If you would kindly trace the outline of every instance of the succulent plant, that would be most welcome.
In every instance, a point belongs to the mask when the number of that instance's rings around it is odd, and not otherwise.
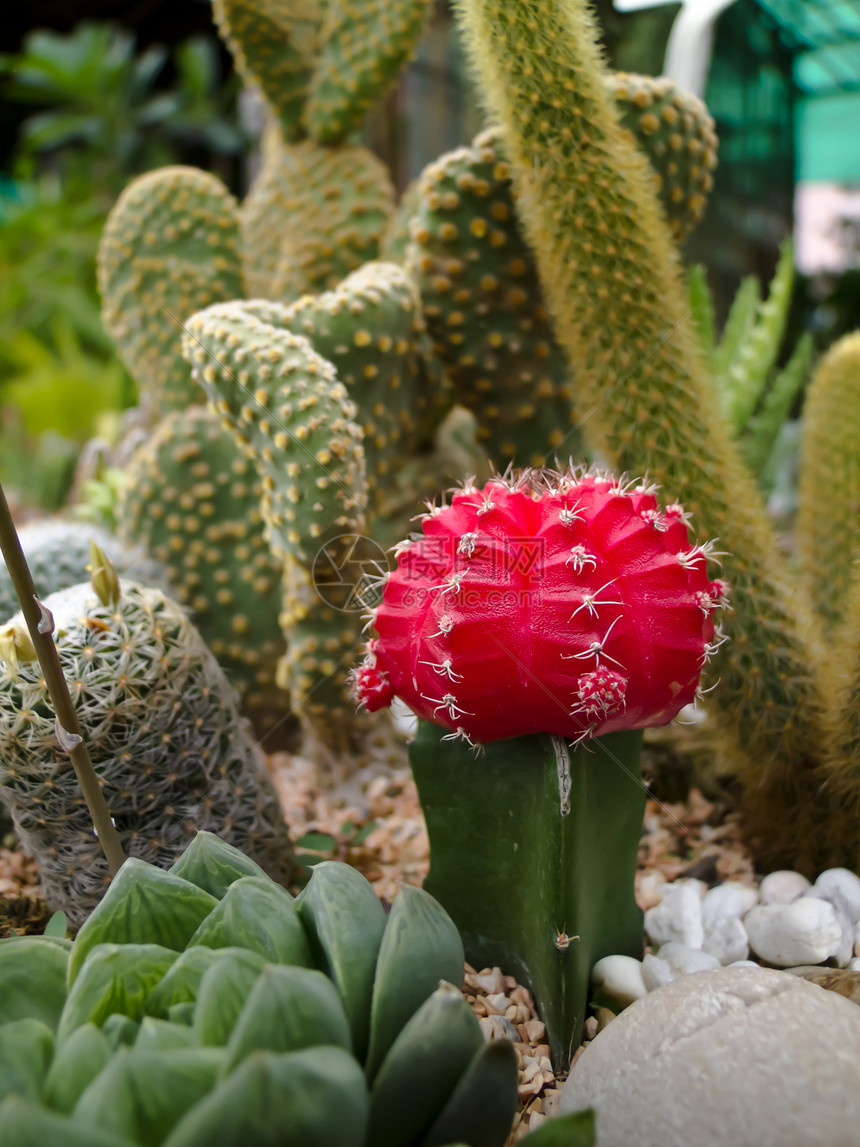
[[[450,505],[434,508],[422,520],[423,533],[399,546],[398,566],[385,583],[365,661],[353,673],[356,697],[373,711],[400,697],[421,719],[409,755],[430,834],[431,866],[427,884],[462,930],[469,960],[510,968],[532,988],[557,1064],[565,1066],[581,1036],[591,966],[606,953],[641,954],[643,920],[632,896],[645,793],[637,767],[642,728],[667,723],[695,697],[701,670],[722,641],[713,614],[726,604],[726,584],[707,577],[710,544],[690,544],[685,511],[676,502],[660,509],[651,486],[586,472],[526,472],[455,491]],[[469,748],[481,748],[480,760],[470,759]]]
[[[283,741],[290,697],[275,684],[277,665],[286,650],[278,619],[281,602],[281,567],[269,550],[260,511],[262,487],[253,464],[240,453],[234,438],[223,428],[219,417],[200,405],[165,416],[127,465],[117,507],[120,537],[139,543],[164,566],[170,591],[189,611],[194,624],[241,695],[242,709],[270,748]]]
[[[163,588],[166,584],[166,571],[158,562],[149,557],[138,542],[121,541],[102,528],[88,523],[59,519],[49,519],[22,527],[17,533],[39,593],[44,597],[86,580],[90,559],[90,543],[95,542],[108,557],[122,577]],[[4,564],[0,564],[0,624],[20,609],[11,578]]]
[[[287,880],[293,871],[290,841],[273,785],[237,709],[237,695],[180,606],[159,591],[119,579],[107,563],[94,570],[92,584],[81,584],[47,597],[42,605],[54,618],[60,661],[112,818],[126,853],[162,864],[172,863],[197,828],[216,827],[230,840],[242,845],[278,879]],[[56,729],[45,681],[19,614],[0,630],[3,656],[0,671],[0,797],[9,812],[23,846],[36,858],[46,899],[78,926],[105,893],[109,870],[64,746],[63,730]]]
[[[501,1147],[511,1123],[517,1094],[514,1048],[506,1042],[485,1045],[476,1019],[457,987],[463,976],[463,948],[455,926],[431,896],[406,886],[395,898],[388,916],[365,878],[338,861],[319,864],[296,901],[248,858],[209,833],[199,833],[169,872],[130,858],[73,942],[30,937],[0,943],[0,974],[17,989],[0,1010],[0,1143],[5,1144],[27,1116],[49,1147],[80,1143],[196,1147],[216,1141],[225,1147],[302,1141],[326,1147],[401,1147],[461,1142],[476,1147]],[[2,1052],[15,1047],[17,1063]]]

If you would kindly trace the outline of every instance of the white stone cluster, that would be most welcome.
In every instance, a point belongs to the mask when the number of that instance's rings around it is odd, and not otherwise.
[[[628,956],[610,955],[599,961],[592,970],[593,985],[624,1006],[688,973],[728,966],[756,966],[757,962],[781,969],[832,962],[841,968],[860,970],[860,877],[847,869],[836,868],[823,871],[813,885],[797,871],[777,871],[765,877],[758,888],[730,880],[709,890],[701,880],[681,879],[658,888],[661,903],[645,912],[645,933],[656,954],[648,954],[641,961]]]

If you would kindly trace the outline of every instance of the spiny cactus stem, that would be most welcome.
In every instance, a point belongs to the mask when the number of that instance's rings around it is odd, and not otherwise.
[[[582,1037],[592,966],[603,956],[616,953],[642,956],[643,916],[634,899],[634,884],[646,793],[638,775],[642,730],[614,732],[569,748],[566,739],[539,734],[490,742],[478,758],[463,742],[452,742],[441,727],[422,721],[410,749],[410,762],[428,827],[431,865],[424,887],[443,905],[462,933],[467,959],[476,966],[498,965],[531,989],[547,1034],[556,1069],[566,1068]]]
[[[113,824],[85,743],[61,666],[58,651],[52,638],[53,620],[46,626],[43,622],[51,616],[42,606],[19,541],[2,485],[0,485],[0,547],[19,599],[24,617],[55,709],[59,739],[70,758],[112,875],[116,874],[126,859],[117,831]]]

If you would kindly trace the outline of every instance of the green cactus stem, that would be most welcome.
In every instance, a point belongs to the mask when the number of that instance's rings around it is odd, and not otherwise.
[[[428,828],[432,863],[424,887],[443,904],[463,934],[466,958],[477,966],[499,965],[530,988],[547,1031],[556,1069],[565,1070],[582,1037],[592,965],[606,954],[642,955],[642,914],[635,902],[633,890],[646,793],[639,777],[640,731],[612,733],[569,751],[562,737],[532,736],[488,744],[479,760],[462,744],[442,744],[443,729],[422,721],[409,755]]]
[[[102,321],[139,388],[140,403],[154,419],[173,409],[182,409],[201,400],[200,392],[190,383],[188,368],[181,355],[182,322],[192,313],[210,304],[244,295],[240,258],[238,209],[234,199],[216,177],[191,167],[167,167],[142,175],[126,188],[110,213],[98,249],[98,281],[102,302]]]
[[[349,273],[378,255],[380,237],[393,210],[394,192],[384,165],[365,147],[348,145],[328,149],[308,139],[299,143],[286,142],[273,125],[263,136],[261,169],[240,209],[243,259],[249,298],[266,298],[289,302],[302,294],[333,288]]]
[[[858,504],[860,500],[860,463],[857,428],[860,423],[860,333],[856,332],[838,341],[818,365],[807,392],[803,415],[799,501],[796,535],[796,546],[804,582],[819,616],[829,631],[841,622],[852,583],[856,578]]]
[[[527,236],[535,251],[557,336],[577,370],[577,405],[586,414],[588,439],[617,469],[648,474],[665,489],[679,489],[700,530],[719,539],[734,597],[725,628],[731,638],[710,664],[709,677],[722,679],[713,701],[719,734],[745,787],[745,813],[769,776],[774,782],[768,819],[770,856],[796,861],[799,850],[814,849],[815,832],[789,828],[788,808],[801,810],[810,827],[827,809],[816,808],[817,787],[809,765],[822,745],[822,696],[813,675],[814,637],[808,617],[777,566],[778,546],[761,500],[720,413],[693,331],[685,324],[688,313],[671,236],[659,209],[643,158],[633,153],[607,92],[594,19],[583,0],[459,0],[458,12],[488,105],[502,125]]]

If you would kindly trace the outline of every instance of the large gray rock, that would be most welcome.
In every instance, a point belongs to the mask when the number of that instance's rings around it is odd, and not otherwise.
[[[740,967],[694,973],[681,978],[635,1002],[602,1031],[581,1055],[563,1088],[560,1112],[596,1108],[598,1147],[820,1147],[856,1147],[860,1139],[860,1009],[843,998],[795,976],[768,969]]]

